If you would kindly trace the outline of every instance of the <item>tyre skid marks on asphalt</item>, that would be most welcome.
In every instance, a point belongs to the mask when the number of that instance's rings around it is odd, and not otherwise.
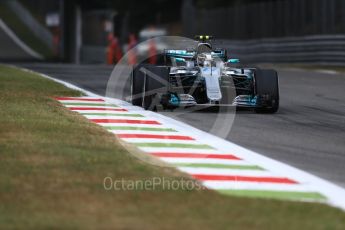
[[[129,107],[124,108],[115,104],[108,103],[104,100],[96,97],[66,97],[57,99],[69,109],[79,113],[91,121],[102,126],[119,138],[138,147],[141,150],[158,158],[163,161],[171,164],[181,171],[189,174],[194,178],[201,181],[208,188],[218,190],[223,193],[235,193],[232,191],[247,191],[242,194],[254,195],[248,191],[257,191],[261,197],[276,191],[285,193],[271,196],[281,196],[285,199],[297,197],[296,200],[304,200],[309,197],[315,198],[315,200],[322,201],[322,199],[316,199],[317,195],[312,196],[313,189],[309,188],[307,183],[303,184],[300,180],[295,180],[275,172],[266,169],[257,164],[248,161],[243,159],[235,153],[231,153],[218,149],[216,141],[208,140],[206,145],[205,140],[194,137],[192,131],[182,133],[174,129],[174,124],[171,125],[163,124],[149,116],[145,116],[148,112]],[[306,194],[298,194],[294,193],[289,196],[290,192],[303,192]]]

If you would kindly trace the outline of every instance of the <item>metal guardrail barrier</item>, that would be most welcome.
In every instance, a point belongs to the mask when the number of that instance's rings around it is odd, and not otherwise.
[[[219,38],[242,39],[276,38],[298,36],[305,36],[319,34],[345,34],[345,0],[286,0],[264,1],[256,1],[252,3],[249,1],[242,1],[242,4],[225,7],[211,8],[204,8],[195,6],[193,0],[185,0],[182,9],[182,13],[183,29],[184,35],[191,37],[195,34],[211,34]]]
[[[106,50],[107,50],[105,46],[84,46],[86,45],[82,46],[80,51],[81,63],[88,64],[97,64],[101,63],[105,64],[106,62]]]
[[[313,36],[294,37],[286,38],[264,39],[242,40],[216,40],[214,46],[217,47],[223,47],[227,49],[229,58],[240,58],[242,63],[307,63],[314,64],[337,65],[345,65],[345,35],[315,35]],[[105,63],[106,51],[106,47],[100,46],[83,46],[81,50],[81,61],[84,63]]]
[[[242,40],[220,40],[214,45],[225,47],[228,51],[228,56],[235,58],[240,58],[243,63],[312,63],[332,65],[341,65],[345,64],[345,35],[316,35],[312,36],[294,37],[286,38],[264,39]]]
[[[242,4],[219,8],[202,8],[195,6],[193,0],[185,0],[182,9],[182,14],[183,34],[188,37],[192,37],[196,34],[208,34],[213,35],[217,38],[224,38],[222,47],[228,48],[229,54],[242,59],[242,62],[253,63],[264,62],[315,63],[339,65],[345,64],[345,0],[286,0],[264,1],[253,3]]]

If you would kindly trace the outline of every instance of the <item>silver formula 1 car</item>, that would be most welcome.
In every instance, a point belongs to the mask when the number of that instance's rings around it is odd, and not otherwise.
[[[230,106],[254,108],[256,112],[267,113],[275,113],[279,107],[279,98],[278,77],[277,72],[273,70],[254,68],[245,68],[235,67],[239,61],[238,59],[228,59],[226,50],[219,48],[213,48],[210,41],[211,36],[197,36],[197,43],[196,47],[185,49],[170,49],[164,51],[164,65],[160,66],[147,64],[141,64],[134,67],[132,73],[131,87],[132,105],[141,106],[146,109],[154,110],[159,106],[165,109],[172,109],[180,107],[186,107],[202,105],[211,106]]]

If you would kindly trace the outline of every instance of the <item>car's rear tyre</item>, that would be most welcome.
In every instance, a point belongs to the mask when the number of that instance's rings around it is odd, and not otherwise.
[[[133,71],[132,84],[132,104],[134,105],[141,106],[145,109],[150,110],[155,110],[157,105],[160,103],[159,99],[157,95],[167,93],[167,89],[169,82],[169,78],[170,68],[165,66],[158,66],[147,64],[141,64],[135,67]],[[135,93],[140,97],[134,97]]]
[[[144,66],[142,65],[138,65],[133,68],[131,82],[131,103],[136,106],[142,106],[143,96],[143,92],[145,80],[145,76],[143,72],[140,69]]]
[[[277,72],[275,70],[265,69],[256,69],[255,74],[255,87],[258,107],[254,110],[258,113],[274,113],[278,111],[279,107],[279,95],[278,76]]]

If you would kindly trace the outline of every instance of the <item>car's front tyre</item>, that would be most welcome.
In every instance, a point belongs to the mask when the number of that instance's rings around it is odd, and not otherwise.
[[[169,82],[169,76],[170,68],[165,66],[157,66],[149,64],[140,64],[134,68],[132,75],[132,105],[140,106],[147,110],[155,110],[156,106],[160,103],[156,95],[167,93],[167,90]]]
[[[258,106],[255,110],[257,113],[275,113],[278,111],[279,107],[279,94],[278,75],[276,71],[275,70],[267,69],[256,69],[255,74],[255,89],[257,98],[257,102]]]

